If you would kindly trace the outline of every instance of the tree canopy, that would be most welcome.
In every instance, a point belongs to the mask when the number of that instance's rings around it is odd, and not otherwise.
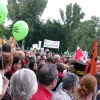
[[[100,18],[95,16],[92,16],[91,19],[83,21],[80,21],[84,18],[85,14],[82,10],[80,6],[76,3],[72,5],[71,3],[66,6],[66,10],[64,13],[64,11],[60,9],[59,12],[60,12],[61,20],[52,20],[52,21],[49,19],[45,22],[42,20],[40,18],[47,4],[48,0],[8,0],[8,8],[9,12],[8,19],[13,21],[12,25],[8,27],[5,28],[3,25],[0,25],[0,36],[4,35],[9,38],[11,34],[11,29],[13,24],[17,21],[22,20],[26,21],[29,26],[29,31],[28,35],[25,39],[26,43],[25,44],[25,48],[29,47],[29,48],[34,44],[38,43],[38,41],[42,40],[42,47],[43,45],[44,39],[49,39],[55,41],[60,41],[60,45],[59,52],[63,52],[67,50],[69,50],[69,52],[72,52],[76,50],[77,46],[80,46],[81,49],[89,52],[89,54],[91,54],[93,43],[96,38],[98,41],[98,45],[99,49],[98,50],[100,49],[100,42],[99,44],[100,38]],[[61,22],[62,19],[62,24]],[[98,52],[99,53],[100,55],[100,52]]]

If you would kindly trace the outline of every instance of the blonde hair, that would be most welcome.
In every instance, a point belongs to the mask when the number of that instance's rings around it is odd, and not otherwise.
[[[95,88],[97,84],[97,81],[95,77],[90,75],[87,75],[83,77],[80,82],[80,89],[79,87],[77,91],[78,93],[80,98],[85,97],[83,96],[88,96],[92,91],[94,93],[95,92]]]
[[[16,51],[13,53],[13,57],[16,56],[20,56],[22,59],[23,61],[25,58],[25,53],[22,51]]]

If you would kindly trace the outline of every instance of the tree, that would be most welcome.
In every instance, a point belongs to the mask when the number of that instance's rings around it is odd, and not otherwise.
[[[76,2],[74,5],[70,4],[66,6],[66,11],[64,15],[64,11],[60,9],[60,13],[62,21],[63,21],[64,27],[66,38],[66,44],[65,42],[66,46],[66,51],[67,49],[71,51],[72,50],[70,46],[72,45],[71,40],[72,42],[73,37],[71,37],[71,34],[73,34],[73,31],[75,28],[76,30],[81,21],[79,20],[83,19],[85,14],[82,12],[80,7]]]
[[[78,45],[83,49],[81,50],[85,50],[88,51],[89,55],[91,55],[93,43],[95,41],[93,40],[97,40],[95,39],[100,40],[100,18],[93,16],[92,16],[90,20],[87,20],[83,22],[81,22],[77,29],[75,29],[72,35],[73,39],[71,43],[72,43],[72,48],[71,46],[72,50],[76,50],[75,49],[77,46]],[[98,45],[99,48],[98,51],[100,48]],[[99,41],[98,42],[99,45]]]
[[[8,19],[13,21],[13,25],[16,21],[23,20],[26,22],[27,22],[27,23],[29,27],[29,33],[27,37],[26,38],[27,43],[25,44],[29,44],[30,47],[33,39],[31,37],[35,36],[34,35],[34,28],[37,23],[38,22],[40,17],[44,10],[47,4],[47,1],[49,0],[8,0],[8,10],[9,12]]]
[[[10,26],[6,27],[4,25],[0,25],[0,37],[1,37],[5,36],[8,40],[11,35],[11,31],[10,28],[11,30]]]
[[[65,43],[66,39],[64,31],[64,27],[59,21],[53,20],[52,22],[49,20],[48,19],[46,23],[47,37],[45,38],[56,41],[60,41],[60,46],[59,50],[62,51],[66,50],[65,49]]]

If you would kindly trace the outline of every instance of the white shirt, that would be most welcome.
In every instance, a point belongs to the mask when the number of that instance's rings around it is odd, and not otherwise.
[[[1,73],[0,75],[0,95],[2,93],[3,85],[3,79]]]

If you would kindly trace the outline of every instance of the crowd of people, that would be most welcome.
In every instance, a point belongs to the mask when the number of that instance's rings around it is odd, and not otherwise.
[[[11,46],[9,43],[4,43],[0,48],[0,100],[100,100],[100,61],[97,61],[97,68],[98,68],[96,76],[92,76],[90,73],[86,74],[85,71],[86,66],[88,62],[84,63],[83,64],[82,60],[76,61],[72,56],[68,56],[63,54],[53,54],[49,51],[43,52],[37,52],[26,50],[20,50],[12,51]]]

